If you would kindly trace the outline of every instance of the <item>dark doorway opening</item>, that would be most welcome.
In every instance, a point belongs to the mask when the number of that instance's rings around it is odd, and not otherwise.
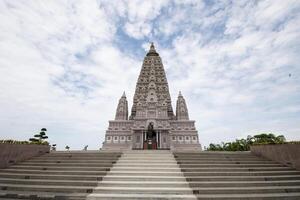
[[[151,122],[148,126],[146,134],[146,139],[145,137],[144,143],[143,145],[144,149],[157,149],[157,134],[155,130],[153,129],[153,125]]]

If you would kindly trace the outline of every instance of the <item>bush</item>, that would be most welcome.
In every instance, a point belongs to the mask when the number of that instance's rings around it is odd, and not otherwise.
[[[206,150],[209,151],[249,151],[251,145],[256,145],[275,144],[285,144],[289,143],[294,144],[300,144],[300,141],[285,142],[287,141],[283,135],[279,135],[277,136],[272,133],[262,133],[257,135],[251,136],[249,136],[245,139],[236,139],[235,141],[226,143],[222,142],[221,144],[212,144],[212,142]]]

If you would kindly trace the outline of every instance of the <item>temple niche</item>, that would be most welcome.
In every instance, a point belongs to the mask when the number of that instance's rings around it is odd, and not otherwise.
[[[189,119],[188,109],[183,95],[179,92],[178,98],[176,104],[176,114],[174,114],[171,101],[168,84],[162,61],[152,42],[149,52],[145,56],[136,86],[132,107],[129,117],[128,106],[128,102],[124,91],[119,101],[116,112],[115,120],[109,121],[109,126],[106,132],[105,139],[102,149],[107,150],[146,149],[161,149],[182,150],[201,150],[201,146],[198,139],[198,133],[195,127],[195,121]]]

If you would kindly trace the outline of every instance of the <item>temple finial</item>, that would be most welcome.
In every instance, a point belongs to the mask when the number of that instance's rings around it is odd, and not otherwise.
[[[148,53],[147,52],[147,56],[157,56],[160,55],[156,52],[155,47],[153,42],[151,42],[150,49]]]
[[[122,97],[126,97],[125,90],[122,95]]]
[[[154,43],[152,42],[151,41],[150,50],[155,50]]]
[[[180,92],[179,90],[179,95],[177,96],[182,96],[181,90]]]

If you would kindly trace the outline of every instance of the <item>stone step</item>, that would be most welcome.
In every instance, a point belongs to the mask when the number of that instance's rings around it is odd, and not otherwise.
[[[32,173],[36,174],[40,174],[47,175],[45,174],[58,175],[104,175],[108,172],[106,171],[86,171],[68,171],[60,170],[62,171],[54,170],[40,170],[16,169],[12,169],[8,168],[10,169],[4,169],[0,170],[0,173],[10,173],[27,174],[32,174]]]
[[[158,167],[146,167],[148,168],[142,167],[127,167],[117,165],[110,169],[111,172],[118,171],[142,171],[149,170],[158,171],[163,172],[161,171],[172,172],[181,172],[181,170],[177,167],[172,167],[174,168],[168,167],[162,167],[164,166]]]
[[[241,158],[199,158],[195,159],[186,158],[182,159],[176,159],[177,162],[189,162],[206,161],[237,161],[235,162],[242,161],[267,161],[269,160],[258,158],[251,158],[247,159]]]
[[[123,151],[123,154],[143,154],[145,155],[150,154],[157,155],[166,154],[170,154],[170,151],[168,150],[129,150],[127,151]]]
[[[189,185],[185,180],[179,181],[105,181],[105,180],[101,182],[100,181],[99,186],[104,187],[109,187],[118,186],[125,187],[123,186],[130,187],[140,187],[138,186],[147,187],[189,187]]]
[[[124,167],[143,167],[147,168],[158,167],[172,167],[170,168],[178,166],[176,163],[166,164],[162,164],[164,165],[157,163],[119,163],[119,162],[113,166]]]
[[[109,162],[111,162],[119,159],[117,158],[113,158],[109,157],[105,158],[91,157],[37,157],[33,159],[30,160],[35,161],[45,161],[62,160],[86,160],[88,161],[93,160],[91,161],[96,160],[101,160]]]
[[[288,167],[250,167],[252,168],[246,167],[233,167],[229,168],[219,167],[214,167],[206,168],[202,167],[204,168],[181,168],[181,171],[184,172],[195,172],[212,171],[220,172],[231,171],[295,171],[295,169]]]
[[[63,171],[61,170],[68,171],[103,171],[108,171],[111,169],[108,167],[96,167],[78,166],[42,166],[22,165],[14,165],[16,166],[12,166],[8,169],[16,169],[33,170],[54,170]]]
[[[196,195],[198,200],[242,200],[299,200],[300,198],[300,193],[268,193],[264,194],[263,193],[259,194],[198,194]]]
[[[95,156],[102,157],[118,157],[122,155],[123,154],[111,154],[103,153],[97,154],[81,153],[82,154],[74,153],[69,153],[61,154],[52,153],[48,154],[45,154],[39,157],[66,157],[70,156],[77,157],[90,157],[88,156],[97,157]]]
[[[50,174],[29,174],[11,173],[1,173],[0,171],[0,177],[3,178],[9,178],[28,179],[37,179],[56,180],[101,180],[103,176],[87,175],[70,175],[62,174],[64,175]]]
[[[85,166],[102,167],[109,167],[109,168],[114,164],[110,163],[86,163],[88,162],[82,163],[75,162],[73,163],[53,163],[37,162],[33,162],[28,161],[20,163],[19,163],[13,166]]]
[[[268,160],[261,157],[255,156],[244,156],[246,157],[242,156],[174,156],[174,157],[176,160],[181,159],[195,160],[200,159],[215,159],[213,160],[222,159],[245,159],[245,160],[249,159],[253,159]]]
[[[161,165],[166,164],[176,164],[178,163],[174,160],[118,160],[118,164],[124,164],[128,163],[130,164],[135,163],[139,164],[144,163],[161,164]]]
[[[187,176],[185,177],[188,182],[199,181],[270,181],[289,180],[300,180],[300,176],[298,175],[278,175],[274,176]]]
[[[122,158],[124,157],[121,158],[117,161],[142,161],[140,162],[147,161],[171,161],[175,162],[177,161],[173,158],[143,158],[145,157],[141,158],[124,158],[126,157]]]
[[[163,175],[168,176],[182,176],[182,172],[177,172],[159,171],[153,170],[135,171],[118,171],[114,170],[116,171],[111,171],[107,173],[107,175],[114,176],[159,176]]]
[[[174,151],[173,154],[176,155],[254,155],[249,151],[197,151],[199,152],[192,151],[178,152]]]
[[[99,155],[122,155],[122,152],[120,151],[107,151],[101,150],[93,151],[95,150],[81,151],[72,150],[70,151],[52,151],[47,155],[62,155],[66,154],[68,155],[72,154],[79,155],[96,155],[94,154]]]
[[[115,160],[88,160],[84,159],[76,160],[57,159],[49,160],[35,159],[37,160],[31,160],[28,162],[33,163],[41,163],[39,162],[48,163],[114,163],[117,161]]]
[[[90,163],[112,163],[118,160],[103,160],[97,159],[93,160],[83,159],[66,159],[60,158],[58,159],[49,159],[51,160],[43,159],[31,159],[30,162],[32,163],[36,162],[53,163],[58,162],[71,163],[69,162],[85,163],[89,162]]]
[[[137,159],[141,158],[145,158],[149,159],[154,158],[170,158],[174,159],[174,156],[172,155],[167,154],[157,155],[141,155],[143,154],[139,155],[132,155],[134,154],[129,155],[125,154],[127,155],[124,155],[120,158],[139,158]]]
[[[184,175],[187,176],[263,176],[282,175],[300,175],[300,171],[293,170],[295,171],[245,171],[247,172],[239,171],[235,171],[217,172],[210,172],[212,171],[206,172],[184,172]]]
[[[190,200],[194,200],[198,199],[194,196],[196,195],[182,195],[164,194],[90,194],[87,198],[87,200],[92,200],[107,199],[111,199],[134,200],[138,200],[142,199],[149,200],[156,200],[154,199],[165,200],[169,199],[176,200],[186,200],[184,199]]]
[[[104,156],[102,157],[109,156],[120,156],[123,154],[121,153],[73,153],[70,152],[66,153],[51,153],[43,155],[44,156],[50,157],[63,156],[76,156],[81,157],[85,156],[83,157],[90,156]]]
[[[20,191],[16,190],[12,191],[1,191],[0,189],[0,199],[2,200],[3,198],[14,199],[28,199],[32,200],[33,199],[38,200],[36,199],[43,200],[63,199],[66,200],[85,200],[88,193],[66,193],[52,192],[32,191]]]
[[[256,186],[254,187],[196,187],[192,187],[194,194],[249,194],[268,193],[285,193],[296,192],[300,192],[300,186]]]
[[[221,157],[242,157],[246,158],[253,157],[257,157],[256,155],[250,154],[243,155],[239,154],[214,154],[210,155],[206,154],[193,154],[195,155],[191,154],[173,154],[175,158],[182,157],[216,157],[214,158]]]
[[[231,163],[240,164],[277,164],[276,162],[272,161],[265,160],[257,161],[244,161],[246,160],[237,161],[223,160],[225,161],[219,160],[202,161],[198,160],[196,161],[190,160],[186,160],[188,161],[184,161],[176,162],[179,164],[205,164],[203,163],[208,164],[233,164]]]
[[[300,171],[200,171],[202,172],[196,171],[198,172],[183,172],[184,176],[190,177],[197,176],[269,176],[276,175],[300,175]],[[179,176],[183,174],[180,172],[174,172],[158,171],[154,170],[134,171],[121,171],[113,170],[106,173],[109,175],[124,176],[138,176],[142,175],[147,176],[157,176],[161,175],[174,176]],[[92,174],[91,171],[90,173],[86,173],[88,174]]]
[[[44,185],[36,185],[18,184],[0,184],[0,190],[9,191],[33,191],[52,192],[57,192],[66,193],[71,192],[86,193],[90,193],[93,191],[93,187],[81,186],[64,186]]]
[[[178,187],[174,188],[166,187],[125,187],[127,186],[122,187],[118,186],[119,187],[100,187],[100,186],[93,189],[93,193],[100,193],[105,194],[103,193],[112,194],[110,193],[117,194],[174,194],[193,194],[193,192],[190,188],[186,187]]]
[[[97,186],[98,182],[99,181],[93,180],[95,181],[76,180],[59,180],[41,179],[27,179],[9,178],[0,178],[0,183],[3,184],[16,184],[35,185],[59,185],[78,186]]]
[[[103,181],[167,181],[171,182],[178,181],[185,181],[186,179],[185,177],[181,176],[121,176],[111,175],[107,175],[103,177]]]
[[[251,186],[249,187],[260,186],[300,186],[300,180],[282,180],[280,181],[197,181],[189,182],[189,184],[192,188],[197,187],[216,187],[214,188],[221,187],[244,187]]]
[[[276,163],[274,164],[264,164],[266,163],[260,164],[234,164],[236,163],[228,164],[208,164],[202,163],[204,164],[179,164],[180,168],[200,168],[205,167],[203,168],[210,167],[221,167],[225,168],[236,167],[268,167],[285,167],[284,165]]]
[[[205,167],[203,168],[212,167],[242,167],[269,167],[267,166],[277,167],[284,166],[280,164],[180,164],[179,166],[182,168],[194,168]],[[173,163],[171,164],[166,164],[162,165],[157,163],[119,163],[118,161],[117,165],[119,166],[130,167],[162,167],[160,166],[167,167],[173,167],[178,165]]]
[[[162,195],[158,194],[154,195],[148,194],[90,194],[87,198],[87,200],[109,199],[135,200],[139,200],[140,199],[145,200],[162,199],[166,200],[167,199],[177,200],[192,199],[196,199],[207,200],[216,199],[223,200],[221,199],[232,200],[230,199],[238,200],[236,199],[243,200],[284,200],[282,199],[289,200],[299,200],[300,194],[300,193],[278,193],[274,194],[270,193],[272,194],[225,194],[217,195],[219,194],[211,195],[195,195],[197,196],[191,195]]]

